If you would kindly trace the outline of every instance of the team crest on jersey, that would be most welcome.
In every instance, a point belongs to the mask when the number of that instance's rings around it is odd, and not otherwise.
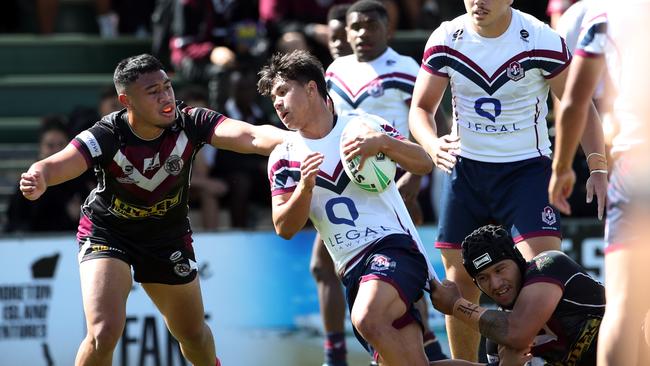
[[[377,98],[383,96],[384,92],[384,89],[381,81],[379,80],[373,80],[370,84],[368,90],[369,94],[373,97]]]
[[[371,270],[378,271],[394,270],[397,264],[396,262],[392,260],[389,257],[379,254],[372,256],[371,263]]]
[[[542,221],[548,225],[552,225],[556,223],[556,215],[554,211],[550,206],[547,206],[543,209],[542,214]]]
[[[164,168],[166,172],[170,174],[175,176],[177,175],[182,171],[183,167],[183,161],[180,156],[176,155],[170,155],[167,159],[164,164]]]
[[[507,69],[507,75],[511,80],[516,81],[520,80],[520,79],[524,78],[525,74],[525,71],[519,62],[515,61],[514,61],[509,64],[509,65]]]
[[[174,270],[177,275],[181,277],[187,277],[192,271],[192,269],[190,265],[186,263],[178,263],[174,266]]]

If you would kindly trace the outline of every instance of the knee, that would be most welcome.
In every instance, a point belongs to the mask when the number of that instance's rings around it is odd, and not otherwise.
[[[381,337],[383,327],[391,324],[385,324],[380,314],[374,314],[373,312],[366,309],[354,311],[354,308],[351,317],[352,324],[363,337],[367,341],[372,344]]]
[[[95,352],[102,353],[110,353],[113,351],[121,337],[123,331],[124,323],[105,321],[92,325],[88,330],[87,339]]]
[[[186,326],[178,327],[174,329],[170,329],[170,331],[177,340],[182,344],[201,344],[206,337],[206,334],[209,330],[206,324],[202,323],[201,325],[197,326]]]
[[[338,286],[339,281],[333,266],[316,259],[310,265],[310,271],[313,277],[317,283],[326,284],[335,284]]]

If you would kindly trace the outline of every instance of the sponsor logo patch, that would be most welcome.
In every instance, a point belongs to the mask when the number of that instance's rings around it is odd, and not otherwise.
[[[487,264],[491,263],[492,261],[490,255],[489,257],[489,253],[486,253],[473,260],[473,263],[476,269],[479,269]]]
[[[169,259],[171,260],[169,261],[175,262],[180,261],[178,260],[182,259],[182,255],[181,251],[174,251],[176,252],[172,253]]]
[[[128,203],[116,197],[114,197],[109,211],[119,217],[130,219],[139,219],[152,216],[157,217],[162,217],[171,209],[179,204],[180,202],[181,191],[179,190],[175,196],[163,200],[151,206],[139,206]]]
[[[101,156],[102,153],[101,148],[97,140],[92,133],[86,130],[80,133],[77,137],[82,140],[88,149],[90,153],[93,158]]]

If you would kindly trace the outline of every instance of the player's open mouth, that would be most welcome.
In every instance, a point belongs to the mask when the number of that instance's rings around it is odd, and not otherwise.
[[[162,109],[162,111],[163,113],[168,114],[172,113],[174,109],[172,106],[168,106]]]

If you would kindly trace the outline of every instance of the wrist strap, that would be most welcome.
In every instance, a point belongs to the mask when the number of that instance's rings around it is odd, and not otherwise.
[[[593,173],[608,174],[608,171],[604,169],[595,169],[590,171],[590,175],[595,174]]]
[[[603,159],[606,159],[606,156],[603,154],[595,152],[591,152],[593,153],[588,154],[586,158],[586,160],[589,160],[591,157],[595,155],[595,156],[599,156]]]

